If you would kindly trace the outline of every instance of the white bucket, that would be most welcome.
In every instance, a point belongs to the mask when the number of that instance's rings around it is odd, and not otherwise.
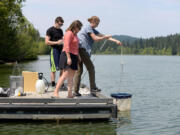
[[[118,112],[119,111],[126,111],[131,110],[131,99],[132,95],[131,94],[123,93],[115,93],[110,95],[113,97],[113,103],[117,105]]]

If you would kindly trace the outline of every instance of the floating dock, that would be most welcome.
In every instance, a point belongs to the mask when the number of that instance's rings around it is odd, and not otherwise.
[[[104,96],[100,93],[91,93],[93,94],[88,93],[84,94],[80,97],[70,98],[66,98],[67,96],[67,91],[61,91],[59,92],[60,98],[50,98],[53,94],[53,92],[46,92],[45,94],[27,93],[26,92],[26,96],[12,97],[0,97],[0,119],[21,119],[42,120],[68,120],[89,119],[103,119],[116,118],[117,116],[117,107],[113,102],[113,98]]]

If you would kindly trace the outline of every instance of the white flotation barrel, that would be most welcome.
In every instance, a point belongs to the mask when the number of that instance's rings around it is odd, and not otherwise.
[[[113,97],[113,103],[117,105],[118,112],[119,111],[127,111],[131,109],[131,99],[132,95],[127,93],[113,93],[112,92],[111,97]]]

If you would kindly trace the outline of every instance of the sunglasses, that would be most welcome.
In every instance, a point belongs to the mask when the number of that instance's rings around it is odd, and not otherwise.
[[[61,26],[64,24],[61,22],[59,22],[58,25]]]

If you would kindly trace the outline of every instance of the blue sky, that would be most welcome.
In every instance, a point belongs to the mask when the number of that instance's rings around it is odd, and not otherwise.
[[[23,9],[23,13],[27,18],[34,26],[35,28],[39,30],[40,34],[44,37],[48,28],[54,24],[54,19],[58,16],[62,16],[65,22],[62,28],[64,31],[68,27],[71,22],[78,19],[85,25],[88,23],[87,20],[90,17],[94,15],[99,16],[100,20],[101,20],[100,24],[97,29],[103,34],[116,35],[127,35],[137,37],[147,38],[159,36],[166,36],[171,34],[180,33],[180,0],[26,0]]]

